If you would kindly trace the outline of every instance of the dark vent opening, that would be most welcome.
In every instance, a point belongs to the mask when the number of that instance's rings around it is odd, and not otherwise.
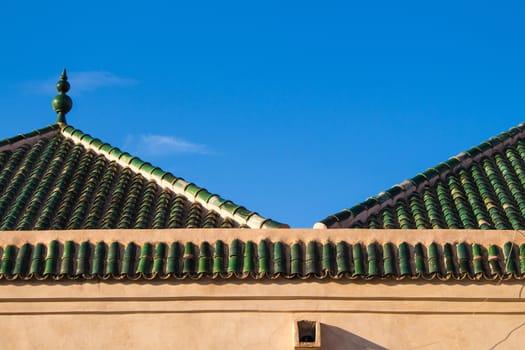
[[[315,339],[316,335],[316,322],[314,321],[300,320],[302,321],[298,321],[298,325],[299,341],[302,342],[309,343],[313,343],[317,340]]]

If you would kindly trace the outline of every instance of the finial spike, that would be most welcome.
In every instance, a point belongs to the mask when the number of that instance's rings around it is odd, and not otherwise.
[[[52,101],[52,106],[54,110],[57,114],[57,123],[60,125],[65,125],[67,124],[65,116],[72,108],[72,101],[70,97],[65,94],[69,91],[70,87],[65,67],[61,74],[60,79],[57,83],[56,86],[58,93]]]

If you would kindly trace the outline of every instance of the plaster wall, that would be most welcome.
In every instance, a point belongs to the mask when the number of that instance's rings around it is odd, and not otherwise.
[[[487,315],[470,316],[466,315],[445,316],[425,315],[378,315],[336,313],[332,314],[277,314],[260,312],[254,313],[147,314],[75,315],[40,315],[0,317],[3,349],[286,349],[292,349],[292,322],[297,317],[314,317],[322,323],[322,349],[523,349],[523,316],[515,315],[495,318]]]
[[[210,283],[205,285],[188,283],[158,283],[152,284],[87,282],[58,285],[4,285],[0,287],[0,330],[2,337],[0,348],[11,349],[92,348],[132,349],[155,348],[198,349],[293,349],[293,327],[296,320],[307,319],[321,322],[322,349],[508,349],[521,349],[525,336],[525,305],[522,298],[523,286],[517,283],[507,284],[463,284],[449,285],[439,284],[333,283],[310,283],[288,282],[243,284],[239,283]]]
[[[101,241],[118,241],[125,243],[132,241],[138,243],[148,242],[191,241],[198,244],[203,241],[213,242],[217,240],[222,240],[226,242],[236,239],[257,241],[265,239],[290,243],[297,241],[305,241],[315,240],[321,242],[345,240],[351,242],[361,242],[365,243],[374,242],[390,242],[397,244],[404,242],[429,244],[433,242],[460,242],[502,245],[508,241],[518,244],[525,243],[525,234],[520,231],[504,230],[447,230],[443,229],[427,230],[383,230],[361,229],[224,229],[211,229],[149,229],[143,230],[129,229],[86,230],[48,231],[4,231],[0,236],[0,245],[13,244],[20,245],[27,242],[48,242],[55,239],[62,241],[69,240],[80,242],[86,240],[94,242]]]

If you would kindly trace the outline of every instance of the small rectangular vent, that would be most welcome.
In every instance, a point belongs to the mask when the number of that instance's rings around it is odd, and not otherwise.
[[[308,350],[321,349],[321,343],[320,324],[318,321],[304,320],[299,320],[294,323],[294,350]]]

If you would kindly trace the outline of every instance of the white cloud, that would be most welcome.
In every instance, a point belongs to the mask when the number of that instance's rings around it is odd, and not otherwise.
[[[102,87],[122,87],[134,85],[138,83],[136,80],[120,77],[110,72],[104,71],[85,71],[75,72],[68,72],[68,80],[70,83],[75,94],[80,94],[84,92],[92,91]],[[30,81],[22,84],[22,86],[27,92],[32,93],[49,95],[56,93],[55,85],[59,76],[56,77],[38,81]]]
[[[192,143],[182,139],[168,136],[156,135],[147,134],[149,135],[129,136],[126,141],[127,148],[133,148],[136,153],[147,156],[160,156],[176,154],[185,154],[189,153],[198,154],[208,154],[210,153],[206,146],[204,145]]]
[[[76,90],[81,91],[90,91],[94,90],[99,87],[117,86],[118,87],[134,85],[138,82],[132,79],[125,78],[119,77],[109,72],[101,71],[88,71],[86,72],[74,72],[70,79],[70,83],[74,86]]]

